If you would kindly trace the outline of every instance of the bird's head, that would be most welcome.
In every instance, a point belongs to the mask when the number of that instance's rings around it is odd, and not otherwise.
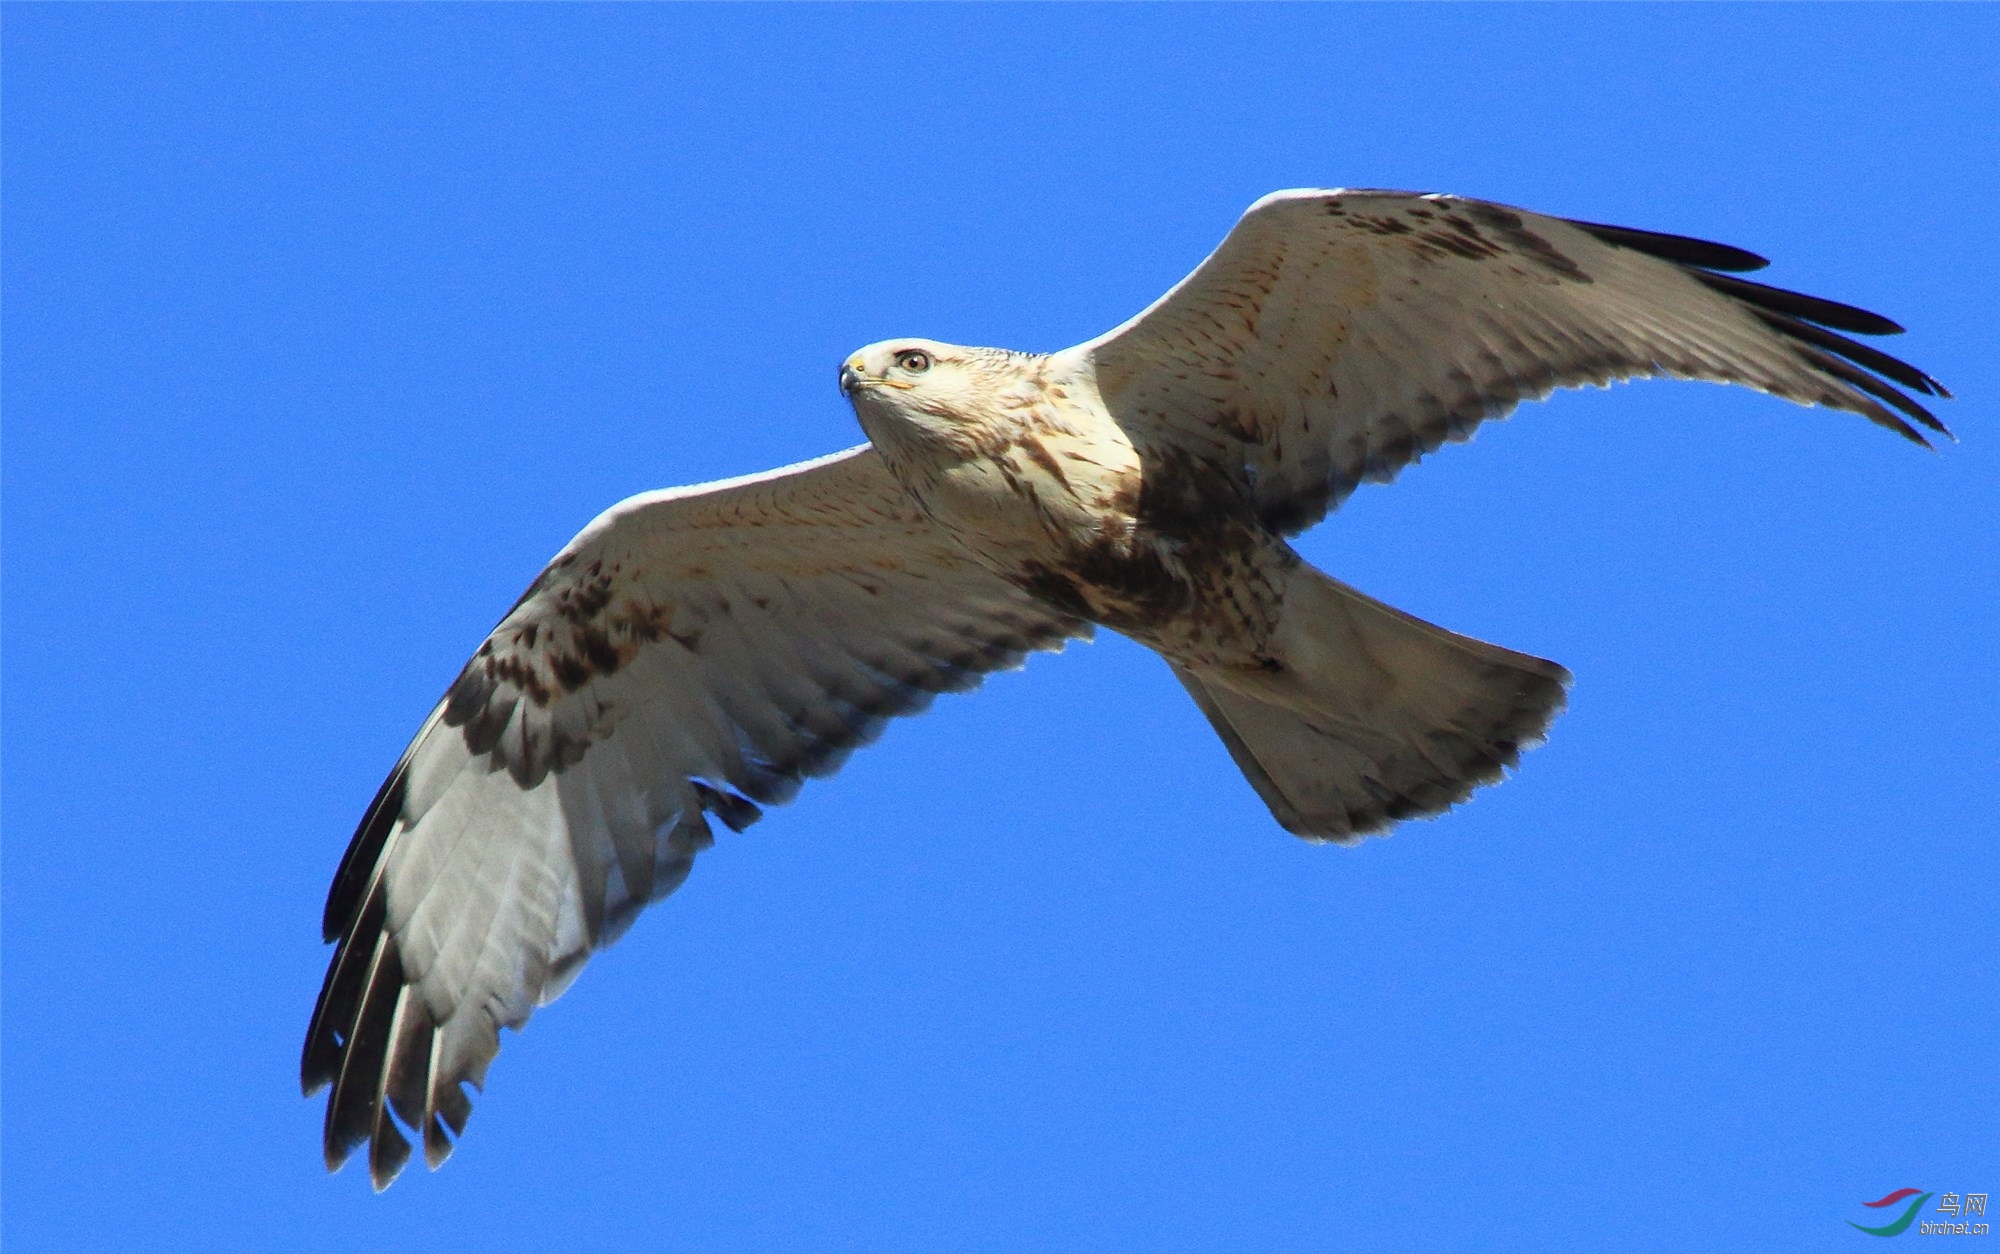
[[[1004,419],[1006,411],[1030,399],[1035,383],[1032,373],[1021,369],[1016,355],[993,350],[961,347],[923,339],[895,339],[872,344],[849,356],[841,366],[838,383],[872,438],[919,437],[959,444],[971,432]]]
[[[964,383],[963,350],[938,342],[919,339],[899,339],[874,343],[849,356],[840,368],[839,387],[858,406],[878,399],[882,403],[935,401]]]

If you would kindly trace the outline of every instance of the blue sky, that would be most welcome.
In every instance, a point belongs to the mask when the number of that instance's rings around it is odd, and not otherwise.
[[[886,1250],[1827,1249],[1870,1241],[1842,1223],[1888,1191],[2000,1189],[1994,794],[2000,779],[2000,431],[1993,414],[2000,9],[13,6],[4,23],[4,1238],[9,1248]],[[1301,546],[1346,581],[1452,628],[1563,661],[1578,674],[1570,711],[1512,781],[1362,850],[1307,846],[1280,832],[1161,663],[1112,636],[938,705],[701,862],[692,879],[505,1047],[457,1156],[375,1198],[358,1167],[326,1178],[295,1058],[324,962],[317,914],[352,824],[443,685],[548,556],[604,505],[638,490],[763,469],[857,442],[834,370],[852,348],[893,334],[1052,350],[1119,323],[1192,267],[1257,195],[1301,184],[1436,189],[1739,244],[1775,258],[1771,281],[1883,311],[1912,328],[1894,347],[1960,392],[1942,412],[1965,441],[1931,456],[1857,420],[1707,386],[1652,384],[1558,397],[1353,500]]]

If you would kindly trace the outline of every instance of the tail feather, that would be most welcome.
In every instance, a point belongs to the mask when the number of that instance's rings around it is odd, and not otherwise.
[[[1288,586],[1275,670],[1246,671],[1172,666],[1280,825],[1310,839],[1349,842],[1404,819],[1439,813],[1469,796],[1477,786],[1497,781],[1525,748],[1539,741],[1564,703],[1569,672],[1555,663],[1457,635],[1383,604],[1302,565]]]

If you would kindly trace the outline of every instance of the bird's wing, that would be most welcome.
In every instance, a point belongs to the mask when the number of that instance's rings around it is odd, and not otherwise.
[[[463,1084],[480,1084],[503,1026],[520,1027],[534,1008],[560,994],[590,952],[611,942],[643,906],[675,889],[711,838],[707,814],[738,831],[875,735],[886,721],[1090,630],[986,571],[914,508],[869,447],[760,476],[633,497],[599,517],[563,550],[486,640],[428,718],[364,817],[333,883],[324,915],[324,938],[337,943],[302,1054],[305,1092],[331,1083],[323,1144],[332,1168],[365,1139],[377,1188],[391,1180],[411,1154],[389,1111],[420,1132],[433,1167],[445,1157],[471,1109]]]
[[[1311,190],[1274,193],[1255,204],[1212,255],[1170,292],[1128,323],[1069,352],[1090,357],[1106,406],[1137,442],[1161,440],[1241,471],[1266,523],[1288,532],[1308,527],[1363,480],[1384,481],[1445,441],[1466,439],[1479,422],[1558,388],[1659,375],[1744,384],[1794,401],[1852,411],[1924,444],[1906,418],[1948,436],[1942,424],[1900,388],[1940,397],[1949,393],[1916,368],[1838,333],[1893,334],[1902,329],[1879,314],[1730,277],[1765,265],[1764,259],[1726,245],[1549,217],[1486,202],[1400,192]]]

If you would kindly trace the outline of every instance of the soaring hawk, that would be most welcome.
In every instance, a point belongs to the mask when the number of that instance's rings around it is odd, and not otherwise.
[[[1557,664],[1457,635],[1379,603],[1308,566],[1287,543],[1366,480],[1385,481],[1428,452],[1553,389],[1652,375],[1743,384],[1799,403],[1855,412],[1916,442],[1945,429],[1911,394],[1947,396],[1926,373],[1842,334],[1891,335],[1902,328],[1877,314],[1733,277],[1766,262],[1723,244],[1549,217],[1478,200],[1394,192],[1299,190],[1264,197],[1190,276],[1123,327],[1048,356],[899,339],[863,348],[839,370],[869,444],[747,478],[641,494],[600,515],[554,558],[454,680],[369,807],[332,884],[322,926],[336,947],[303,1048],[305,1092],[331,1084],[323,1139],[329,1168],[365,1141],[376,1187],[393,1180],[412,1152],[395,1120],[418,1133],[433,1168],[449,1154],[500,1040],[568,986],[586,958],[682,881],[711,838],[710,816],[739,831],[900,716],[1104,624],[1162,653],[1280,825],[1308,839],[1343,843],[1452,806],[1511,766],[1560,709],[1569,675]]]

